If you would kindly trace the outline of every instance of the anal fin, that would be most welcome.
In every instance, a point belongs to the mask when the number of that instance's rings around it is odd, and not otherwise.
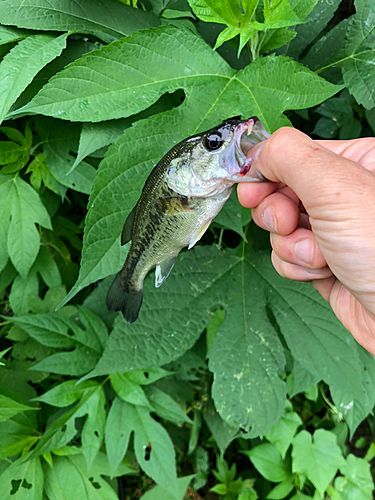
[[[155,287],[159,288],[162,284],[168,277],[174,265],[176,260],[176,256],[174,256],[170,258],[165,260],[156,266],[155,273]]]

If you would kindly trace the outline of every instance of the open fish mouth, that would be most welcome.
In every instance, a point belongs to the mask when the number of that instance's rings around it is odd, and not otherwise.
[[[234,132],[235,136],[235,154],[238,165],[241,170],[237,173],[232,175],[230,179],[236,182],[263,182],[267,180],[261,173],[251,168],[252,160],[246,157],[251,148],[257,144],[269,138],[270,134],[266,131],[260,120],[256,116],[242,122],[237,125]]]

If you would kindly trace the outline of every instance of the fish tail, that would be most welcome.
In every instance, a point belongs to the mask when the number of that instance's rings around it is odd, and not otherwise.
[[[143,288],[139,289],[124,281],[122,271],[115,278],[108,292],[106,300],[108,309],[114,311],[121,311],[125,319],[130,323],[134,322],[137,319],[143,298]]]

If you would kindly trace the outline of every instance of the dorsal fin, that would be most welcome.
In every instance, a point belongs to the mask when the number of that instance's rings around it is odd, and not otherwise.
[[[129,214],[126,220],[125,221],[121,235],[121,245],[124,245],[132,239],[132,231],[135,214],[136,210],[136,205]]]

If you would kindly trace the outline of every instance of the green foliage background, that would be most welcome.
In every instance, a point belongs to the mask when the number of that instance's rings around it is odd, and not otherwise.
[[[121,248],[119,235],[152,167],[177,140],[214,126],[231,115],[258,116],[270,132],[291,123],[315,137],[344,139],[373,134],[375,127],[375,5],[365,0],[237,0],[79,0],[0,0],[0,311],[1,315],[0,420],[0,499],[88,499],[141,498],[145,500],[196,498],[254,499],[259,498],[371,499],[372,483],[369,462],[374,456],[372,411],[375,400],[375,366],[373,358],[360,348],[309,284],[295,283],[279,278],[270,265],[268,241],[233,195],[198,247],[181,254],[171,276],[161,289],[154,289],[151,276],[145,285],[145,301],[138,321],[131,325],[105,309],[105,296],[113,274],[121,267],[128,247]]]

